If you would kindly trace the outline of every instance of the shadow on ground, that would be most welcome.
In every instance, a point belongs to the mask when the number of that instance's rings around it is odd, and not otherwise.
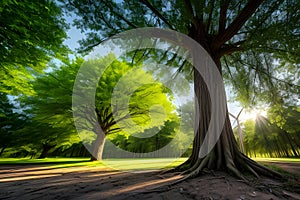
[[[5,199],[9,200],[18,199],[26,200],[33,199],[105,199],[121,200],[148,199],[158,200],[175,199],[179,200],[184,199],[255,199],[259,200],[264,199],[293,199],[288,193],[278,196],[268,185],[278,186],[280,183],[273,180],[265,179],[268,183],[254,186],[232,177],[224,173],[220,172],[205,174],[199,178],[191,179],[182,182],[172,186],[165,186],[169,183],[182,177],[174,174],[160,175],[160,171],[140,171],[137,173],[133,173],[118,171],[114,171],[103,166],[99,167],[81,167],[59,168],[50,168],[46,166],[36,165],[15,166],[11,165],[0,166],[0,199]]]

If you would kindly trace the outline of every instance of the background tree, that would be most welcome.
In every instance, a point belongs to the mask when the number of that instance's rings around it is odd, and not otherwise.
[[[279,128],[286,131],[287,132],[291,135],[291,139],[295,142],[297,147],[300,148],[300,110],[299,105],[284,105],[276,104],[278,105],[273,105],[268,111],[268,119],[269,117],[271,123],[276,125]]]
[[[298,24],[300,16],[298,10],[300,1],[257,1],[253,0],[243,1],[230,0],[216,1],[155,1],[142,0],[134,2],[122,1],[86,1],[82,2],[74,1],[64,1],[67,9],[77,15],[74,24],[86,33],[86,38],[81,41],[81,50],[89,50],[100,43],[105,39],[119,32],[140,27],[156,27],[172,29],[188,35],[204,47],[216,64],[223,77],[231,82],[240,101],[247,105],[258,94],[269,101],[276,101],[281,94],[291,92],[299,91],[299,87],[294,85],[294,81],[285,77],[284,81],[278,78],[278,65],[275,64],[275,59],[281,61],[283,57],[295,69],[299,63],[299,51],[297,39],[299,32]],[[232,131],[228,114],[220,139],[211,152],[204,158],[199,158],[199,150],[206,133],[210,117],[210,98],[202,77],[195,70],[194,75],[195,92],[200,104],[199,112],[200,118],[199,129],[195,135],[192,155],[182,167],[188,167],[191,176],[196,175],[204,168],[215,169],[226,169],[241,177],[240,171],[250,171],[258,177],[258,173],[269,175],[277,175],[243,155],[239,150]]]
[[[26,93],[30,93],[30,85],[27,80],[31,79],[34,72],[40,72],[45,69],[48,61],[53,57],[58,58],[62,54],[66,53],[66,48],[62,43],[67,36],[65,32],[67,27],[68,27],[64,20],[62,11],[60,7],[58,7],[54,1],[45,0],[39,1],[32,1],[28,0],[22,1],[17,1],[3,0],[0,4],[0,68],[1,84],[0,91],[8,93],[13,93],[21,91]]]
[[[96,72],[103,71],[97,87],[95,99],[95,107],[91,107],[88,101],[86,105],[79,107],[75,105],[75,109],[83,109],[75,113],[81,113],[82,117],[76,118],[78,124],[82,124],[84,130],[88,130],[95,133],[95,140],[93,144],[93,160],[100,160],[102,156],[105,140],[105,136],[122,131],[130,135],[154,127],[162,126],[165,120],[169,119],[175,108],[171,102],[171,95],[167,96],[168,90],[159,82],[154,80],[154,78],[140,67],[116,60],[113,55],[108,55],[107,57],[88,60],[83,63],[85,67],[83,71],[77,77],[77,81],[83,83],[87,79],[92,82],[98,78]],[[81,83],[82,90],[78,89],[74,91],[73,99],[78,103],[84,102],[90,97],[86,93],[88,85]],[[135,88],[137,83],[142,83],[142,86]],[[111,64],[107,66],[108,62],[114,60]],[[154,106],[158,104],[159,106]]]
[[[85,98],[85,94],[73,94],[73,87],[79,68],[85,63],[89,70],[76,78],[86,80],[95,78],[95,71],[106,68],[98,84],[95,96],[96,102],[94,108],[87,104],[82,111],[81,123],[87,124],[89,129],[94,122],[90,115],[96,115],[97,123],[99,122],[101,129],[92,126],[90,130],[97,138],[87,137],[86,141],[93,142],[95,155],[99,155],[95,159],[101,159],[105,139],[104,135],[108,135],[120,131],[122,127],[120,123],[128,127],[130,120],[139,125],[140,129],[135,128],[127,129],[129,133],[140,131],[154,127],[163,125],[163,121],[168,119],[174,109],[173,105],[166,94],[169,91],[158,82],[155,82],[153,78],[142,69],[138,70],[137,67],[116,60],[109,67],[105,66],[108,62],[116,59],[112,54],[104,58],[95,59],[86,61],[80,58],[71,61],[67,59],[49,64],[53,70],[43,75],[39,75],[31,84],[33,85],[33,95],[23,95],[20,99],[24,112],[30,117],[30,121],[25,128],[18,130],[24,139],[23,144],[27,144],[27,149],[34,151],[41,149],[40,159],[46,157],[48,153],[58,148],[67,148],[80,141],[74,122],[72,106],[72,95],[78,95],[82,98]],[[131,69],[136,77],[130,80],[125,78],[123,82],[133,88],[135,83],[142,80],[152,84],[142,86],[132,93],[122,87],[116,92],[116,85],[124,74],[128,73]],[[127,113],[125,107],[126,106],[130,95],[128,111]],[[164,107],[164,112],[162,112],[161,107],[152,106],[158,104]],[[114,89],[116,97],[114,102],[112,96]],[[73,109],[80,109],[74,105]],[[100,134],[102,129],[105,134]],[[76,92],[84,92],[84,89]]]
[[[78,143],[80,140],[74,125],[72,111],[72,94],[73,84],[79,67],[84,60],[79,58],[73,61],[66,59],[60,63],[54,62],[50,65],[53,71],[47,73],[43,75],[39,75],[36,80],[31,82],[33,90],[32,95],[24,95],[19,98],[23,112],[27,114],[30,119],[30,121],[24,128],[19,131],[23,138],[23,144],[31,145],[34,150],[41,153],[40,154],[39,158],[43,158],[47,156],[50,151],[63,146],[68,147],[74,143]]]
[[[259,150],[258,141],[256,136],[255,135],[255,121],[253,120],[245,120],[247,121],[243,122],[241,126],[243,126],[244,139],[243,142],[244,142],[245,154],[251,157],[255,157],[258,155],[258,151],[256,150]],[[237,128],[235,129],[236,133],[238,131]]]
[[[174,138],[175,134],[178,130],[179,126],[179,120],[177,116],[175,116],[170,119],[164,122],[163,126],[159,128],[157,127],[145,130],[141,133],[134,134],[128,137],[128,147],[127,147],[129,151],[137,153],[143,153],[154,152],[160,149],[165,146]],[[166,152],[166,154],[164,155],[154,155],[158,157],[171,156],[170,152]],[[179,155],[177,154],[176,153],[176,148],[174,148],[174,155]],[[145,138],[140,138],[139,135],[142,134]],[[152,136],[147,137],[146,138],[147,134]],[[153,136],[153,133],[157,133],[155,134]]]
[[[50,124],[39,121],[35,121],[35,119],[31,119],[31,120],[24,128],[17,131],[19,136],[22,144],[21,148],[35,154],[39,154],[39,159],[48,157],[48,154],[58,148],[62,148],[62,147],[66,149],[70,147],[74,144],[79,143],[80,139],[77,134],[76,130],[74,128],[72,131],[62,127],[56,127]]]
[[[138,132],[131,134],[122,133],[112,134],[108,136],[109,139],[113,144],[126,151],[133,152],[135,157],[176,157],[183,154],[188,155],[190,151],[187,151],[187,149],[191,143],[193,135],[193,110],[192,110],[194,102],[189,101],[185,104],[178,108],[177,107],[177,112],[170,116],[170,119],[166,120],[162,126],[158,127],[157,126]],[[121,155],[125,157],[130,155],[123,152],[117,152],[116,155],[111,154],[114,152],[109,151],[110,146],[107,147],[108,151],[103,152],[105,157],[117,157]],[[166,148],[162,151],[158,151],[169,144],[170,143],[170,148]]]
[[[163,126],[159,127],[153,127],[149,129],[145,129],[144,131],[131,134],[122,133],[112,134],[108,136],[109,140],[120,149],[127,151],[128,152],[116,151],[110,151],[111,147],[108,143],[107,149],[108,150],[104,152],[104,156],[110,158],[114,157],[119,158],[120,156],[125,157],[138,157],[142,158],[149,157],[170,157],[178,155],[177,151],[178,143],[173,149],[172,147],[173,152],[156,152],[160,149],[165,146],[174,139],[175,134],[179,127],[179,119],[174,119],[174,118],[164,122]],[[127,153],[132,152],[133,154]]]
[[[276,114],[278,122],[273,121],[266,117],[258,115],[255,120],[251,119],[244,122],[242,122],[243,130],[245,137],[244,141],[246,149],[246,154],[254,157],[258,156],[271,157],[298,157],[300,149],[299,144],[299,137],[297,137],[297,132],[299,125],[299,118],[295,117],[300,114],[295,110],[290,110],[289,112],[287,108],[286,112],[288,117],[288,124],[292,125],[291,127],[286,124],[286,126],[279,126],[282,121],[282,116]],[[268,111],[268,117],[274,116],[274,111],[271,107]]]
[[[25,116],[21,114],[18,113],[16,108],[6,95],[8,94],[2,93],[0,91],[0,149],[0,156],[4,153],[5,149],[16,147],[20,146],[20,141],[19,136],[21,136],[16,133],[16,131],[24,126],[27,120]]]

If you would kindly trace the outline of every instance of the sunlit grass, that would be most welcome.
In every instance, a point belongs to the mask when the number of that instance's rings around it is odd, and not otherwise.
[[[260,162],[265,162],[263,161],[270,162],[295,162],[299,163],[298,162],[300,163],[300,158],[261,158],[257,157],[255,158],[251,158],[254,160]]]
[[[103,164],[111,168],[118,170],[148,170],[167,169],[172,168],[177,166],[184,162],[187,158],[140,158],[136,159],[107,159],[103,160]]]
[[[115,170],[126,170],[130,171],[135,170],[150,170],[167,169],[175,167],[184,162],[188,158],[177,158],[179,159],[171,158],[150,158],[118,159],[105,159],[101,162],[97,161],[92,162],[89,158],[50,158],[40,159],[18,158],[0,158],[0,165],[29,165],[33,164],[46,166],[50,168],[56,168],[79,167],[98,167],[109,168]]]
[[[79,167],[99,167],[108,168],[114,170],[131,171],[138,170],[136,171],[143,170],[151,170],[168,169],[173,168],[179,165],[184,162],[188,158],[177,158],[179,159],[171,158],[139,158],[129,159],[131,158],[123,159],[105,159],[101,162],[97,161],[92,162],[89,158],[50,158],[40,159],[18,158],[0,158],[0,165],[40,165],[45,166],[51,168],[56,168]],[[252,158],[259,162],[293,162],[300,163],[300,158]]]
[[[21,158],[0,158],[0,164],[36,164],[42,163],[43,164],[59,163],[64,162],[86,162],[90,160],[90,158],[49,158],[39,159]]]
[[[292,173],[288,171],[284,168],[275,164],[276,162],[283,163],[291,163],[300,164],[300,158],[251,158],[258,162],[262,164],[270,169],[271,169],[278,172],[282,175],[286,177],[292,178],[294,177],[298,177],[299,179],[299,175]]]
[[[49,158],[39,159],[21,158],[0,158],[0,165],[39,165],[46,166],[50,168],[61,168],[68,167],[85,166],[89,167],[96,166],[103,166],[103,164],[99,162],[92,162],[91,163],[90,158]]]

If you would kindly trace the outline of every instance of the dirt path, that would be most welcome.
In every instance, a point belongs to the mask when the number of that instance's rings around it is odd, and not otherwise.
[[[293,199],[290,195],[300,199],[300,195],[288,193],[280,197],[274,195],[274,191],[268,185],[278,186],[280,183],[265,179],[269,183],[261,185],[252,186],[225,174],[220,172],[213,174],[207,174],[198,178],[186,180],[171,187],[165,187],[157,188],[157,186],[182,178],[173,174],[161,176],[158,171],[147,171],[135,173],[113,171],[100,167],[83,167],[61,168],[58,169],[41,166],[34,166],[0,166],[0,199],[16,200],[43,199],[76,199],[97,199],[130,200],[141,199],[166,200],[170,199],[183,200],[200,199],[204,200],[213,199],[255,199],[259,200],[270,199]]]
[[[285,170],[290,173],[298,175],[300,178],[300,163],[294,162],[286,162],[272,161],[264,162],[266,161],[261,161],[261,163],[263,163],[275,165]]]

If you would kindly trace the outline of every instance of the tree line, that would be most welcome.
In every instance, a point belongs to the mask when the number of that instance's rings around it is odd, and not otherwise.
[[[245,154],[251,157],[300,157],[300,133],[299,118],[300,116],[299,107],[289,106],[291,107],[276,106],[278,107],[273,107],[268,110],[267,116],[258,115],[255,120],[251,119],[245,121],[241,123],[242,128],[242,132],[244,140],[243,141],[245,149]],[[237,126],[235,130],[237,136]]]

